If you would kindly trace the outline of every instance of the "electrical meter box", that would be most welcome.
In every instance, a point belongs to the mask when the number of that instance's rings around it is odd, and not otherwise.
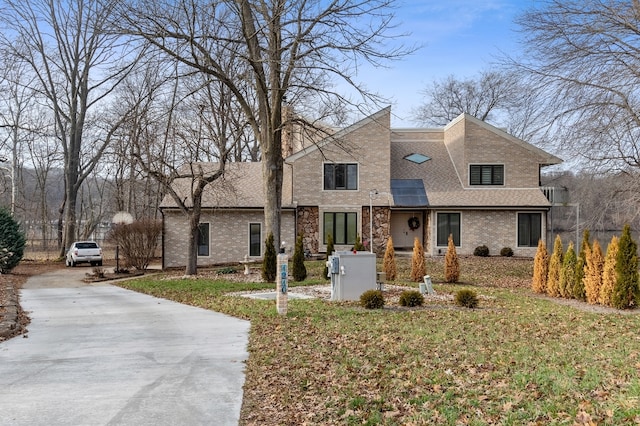
[[[328,272],[331,278],[331,300],[341,301],[342,300],[359,300],[361,295],[367,290],[377,290],[376,275],[376,257],[373,253],[362,251],[355,252],[351,251],[336,251],[333,255],[329,256],[328,265]]]

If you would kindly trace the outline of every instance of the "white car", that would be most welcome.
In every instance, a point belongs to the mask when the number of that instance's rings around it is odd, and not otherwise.
[[[102,266],[103,261],[102,254],[102,250],[96,242],[92,241],[79,241],[72,244],[66,254],[65,265],[73,267],[80,263],[88,263],[92,266]]]

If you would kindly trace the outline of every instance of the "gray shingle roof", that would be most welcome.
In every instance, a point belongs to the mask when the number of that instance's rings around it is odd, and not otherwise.
[[[203,194],[202,206],[206,208],[230,208],[234,207],[241,208],[263,208],[265,203],[263,187],[262,166],[260,162],[235,162],[226,164],[224,176],[209,184]],[[176,178],[172,185],[181,198],[185,200],[188,206],[192,205],[190,188],[192,183],[192,178]],[[285,190],[287,183],[291,181],[290,168],[284,167],[283,207],[291,206],[290,191]],[[177,206],[174,200],[170,195],[166,195],[161,203],[160,208],[168,208]],[[218,163],[202,163],[203,170],[212,172],[218,169]],[[184,172],[186,170],[183,166],[180,171]]]

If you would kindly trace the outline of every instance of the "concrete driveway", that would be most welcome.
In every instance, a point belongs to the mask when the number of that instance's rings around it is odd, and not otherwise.
[[[92,269],[80,267],[66,269],[31,278],[21,292],[21,305],[31,318],[28,334],[0,343],[0,425],[237,425],[241,406],[249,323],[229,316],[136,293],[106,284],[90,285],[81,282],[82,277]]]

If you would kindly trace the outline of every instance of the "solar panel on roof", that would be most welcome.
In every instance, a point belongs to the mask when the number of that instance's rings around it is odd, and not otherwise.
[[[428,206],[428,201],[423,181],[420,179],[391,179],[391,190],[395,205],[402,207],[409,207]]]

